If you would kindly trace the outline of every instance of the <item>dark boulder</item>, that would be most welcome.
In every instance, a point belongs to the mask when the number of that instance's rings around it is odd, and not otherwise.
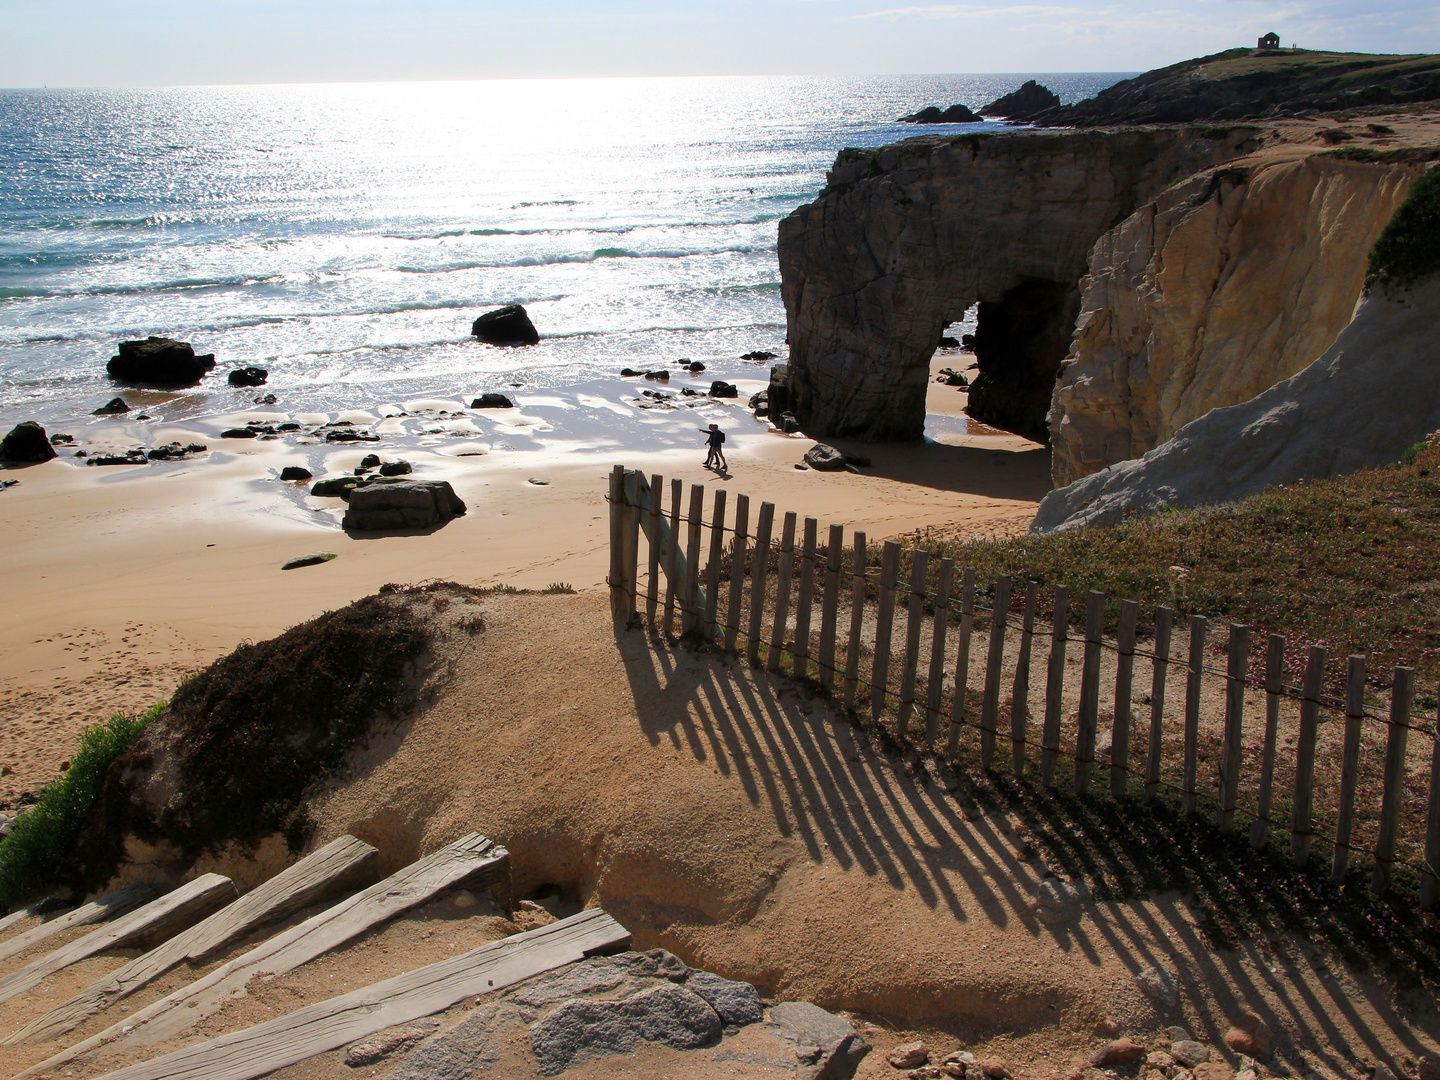
[[[669,381],[670,374],[668,370],[661,369],[645,372],[645,378],[658,381]]]
[[[979,122],[981,118],[964,105],[957,103],[942,111],[936,106],[927,107],[914,114],[900,118],[900,122],[927,124],[949,123],[954,124]]]
[[[129,408],[126,402],[121,397],[115,397],[105,405],[93,411],[93,415],[105,415],[122,414],[128,412]]]
[[[701,362],[692,362],[688,364],[688,370],[693,373],[698,373],[706,370],[706,365]]]
[[[778,415],[789,410],[788,393],[788,364],[777,364],[770,369],[769,378],[769,385],[766,392],[767,396],[767,406],[771,412]]]
[[[294,421],[282,423],[276,426],[276,432],[293,432],[302,430],[300,424]]]
[[[248,427],[227,429],[221,433],[221,438],[230,439],[251,439],[256,438],[258,433],[255,429]]]
[[[378,454],[373,453],[369,453],[362,458],[359,468],[367,470],[378,468],[381,464],[381,460]]]
[[[797,418],[791,412],[783,412],[775,422],[782,432],[789,434],[792,433],[797,433],[801,431],[801,427]]]
[[[778,354],[764,350],[757,350],[741,355],[741,359],[757,362],[762,362],[777,358]]]
[[[712,398],[734,398],[738,397],[738,388],[733,384],[721,380],[717,380],[712,382],[709,393]]]
[[[443,524],[466,513],[466,505],[455,493],[447,480],[404,480],[384,478],[363,482],[350,491],[349,506],[341,525],[348,531],[379,531],[428,528]]]
[[[645,372],[627,367],[624,367],[620,373],[622,377],[639,377],[644,376]]]
[[[311,554],[291,559],[281,565],[281,570],[287,570],[322,564],[338,557],[336,553],[322,552],[316,552]]]
[[[974,334],[962,334],[960,338],[961,348],[973,351],[976,339]]]
[[[381,476],[388,477],[407,475],[414,471],[410,462],[401,460],[391,462],[385,463],[379,466],[379,472]]]
[[[69,445],[74,443],[74,437],[68,434],[58,433],[50,435],[49,440],[52,446],[59,445]]]
[[[1061,103],[1058,95],[1032,79],[1027,81],[1018,89],[981,108],[980,114],[1018,121],[1028,121],[1047,109],[1059,107]]]
[[[168,388],[197,385],[205,374],[216,366],[213,354],[197,355],[190,344],[166,338],[152,336],[143,341],[126,341],[119,344],[119,353],[107,364],[107,373],[112,379],[137,385]]]
[[[494,345],[509,346],[533,345],[539,342],[539,335],[522,305],[509,305],[486,313],[475,320],[472,326],[472,334],[480,340]]]
[[[333,497],[348,498],[349,494],[361,481],[355,476],[342,476],[324,479],[313,484],[310,493],[317,497]]]
[[[363,442],[380,442],[380,437],[370,431],[348,428],[337,428],[327,431],[325,436],[326,442],[332,443]]]
[[[20,423],[7,434],[0,442],[0,461],[15,463],[40,463],[56,457],[56,452],[47,437],[44,428],[34,421]]]
[[[942,336],[939,341],[939,348],[958,348],[960,343],[957,339],[951,336]]]
[[[313,474],[309,469],[298,466],[285,466],[280,473],[280,479],[283,481],[297,481],[301,482],[308,481],[312,478]]]
[[[268,380],[268,370],[255,367],[247,367],[231,370],[228,374],[228,384],[233,387],[253,387],[262,385]]]
[[[505,395],[493,392],[484,394],[472,400],[470,409],[513,408],[515,404]]]
[[[144,448],[137,447],[123,453],[101,453],[91,456],[86,464],[93,466],[139,465],[148,464],[149,459]]]
[[[819,471],[842,471],[846,468],[847,462],[845,454],[841,451],[826,444],[818,443],[804,454],[804,462],[812,469]]]
[[[254,398],[254,403],[258,405],[273,405],[277,403],[278,399],[274,393],[268,393],[264,395]]]
[[[205,452],[209,448],[204,444],[192,443],[187,445],[175,442],[151,449],[146,456],[152,461],[173,461],[182,460],[195,454]]]

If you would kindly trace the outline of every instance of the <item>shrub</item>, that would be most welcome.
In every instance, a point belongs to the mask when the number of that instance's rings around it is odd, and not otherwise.
[[[1414,181],[1405,200],[1382,232],[1371,253],[1366,283],[1367,289],[1376,283],[1403,287],[1440,270],[1440,169],[1431,167]]]

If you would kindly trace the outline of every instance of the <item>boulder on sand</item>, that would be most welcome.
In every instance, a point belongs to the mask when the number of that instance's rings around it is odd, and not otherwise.
[[[389,478],[378,478],[360,483],[351,490],[348,508],[341,525],[348,531],[378,531],[427,528],[443,524],[466,513],[466,505],[455,493],[447,480],[397,480]]]
[[[42,426],[32,420],[18,424],[0,442],[0,461],[15,463],[38,463],[52,459],[57,455]]]
[[[197,355],[189,343],[161,337],[152,336],[144,340],[120,342],[118,355],[112,357],[107,366],[107,374],[113,379],[142,386],[166,388],[192,386],[198,384],[206,373],[215,367],[214,354]]]
[[[532,345],[538,343],[539,335],[522,305],[508,305],[486,313],[477,318],[472,325],[472,335],[480,340],[494,345],[509,346]]]
[[[113,398],[105,405],[93,411],[93,415],[107,415],[122,414],[128,412],[129,408],[126,402],[118,396]]]
[[[1048,109],[1060,106],[1061,101],[1055,93],[1032,79],[1027,81],[1018,89],[984,106],[979,110],[982,115],[1018,121],[1029,120]]]
[[[478,397],[473,399],[469,407],[473,409],[506,408],[513,408],[513,402],[503,394],[493,393],[485,393]]]
[[[268,380],[268,371],[254,366],[231,370],[228,375],[228,382],[230,386],[239,387],[251,387],[263,385]]]
[[[832,446],[822,443],[818,443],[804,454],[804,463],[816,471],[843,471],[847,464],[845,453]]]

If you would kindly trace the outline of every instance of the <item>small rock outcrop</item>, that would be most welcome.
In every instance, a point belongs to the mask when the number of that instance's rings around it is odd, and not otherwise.
[[[38,463],[46,461],[58,456],[41,425],[31,420],[17,425],[0,440],[0,461],[11,463]]]
[[[94,415],[110,415],[123,414],[129,412],[129,407],[123,399],[117,396],[113,398],[103,406],[92,411]]]
[[[474,409],[512,408],[514,404],[504,393],[487,392],[471,400],[469,408]]]
[[[214,354],[197,355],[190,343],[152,336],[143,341],[121,341],[117,354],[107,364],[107,374],[114,380],[141,386],[160,388],[177,388],[197,385],[206,373],[216,367]]]
[[[817,471],[843,471],[847,464],[846,455],[835,447],[821,443],[810,448],[804,455],[804,462],[808,467]]]
[[[1214,410],[1180,429],[1174,437],[1139,459],[1126,461],[1052,492],[1042,502],[1030,530],[1037,533],[1117,523],[1128,516],[1149,514],[1168,506],[1190,507],[1234,501],[1273,485],[1337,475],[1398,460],[1407,448],[1440,428],[1440,381],[1435,378],[1440,352],[1433,326],[1440,317],[1440,275],[1406,288],[1376,287],[1365,297],[1356,316],[1324,354],[1305,369],[1244,403]]]
[[[1019,88],[982,107],[979,111],[983,117],[995,117],[1016,121],[1028,121],[1048,109],[1059,107],[1062,102],[1055,93],[1033,79],[1027,81]]]
[[[227,378],[228,384],[233,387],[253,387],[265,384],[268,379],[269,370],[251,366],[230,371]]]
[[[770,1022],[778,1028],[781,1036],[794,1044],[800,1067],[795,1074],[796,1080],[847,1080],[872,1047],[849,1023],[809,1002],[783,1002],[770,1009]]]
[[[533,345],[539,342],[539,336],[524,307],[520,305],[508,305],[481,315],[472,323],[472,335],[483,342],[503,346],[514,346]]]
[[[943,123],[958,124],[979,122],[982,118],[963,104],[957,103],[943,110],[936,106],[928,106],[913,114],[899,118],[899,122],[922,124],[938,124]]]
[[[438,526],[466,513],[466,504],[457,496],[448,482],[440,480],[405,480],[381,478],[360,482],[350,491],[347,510],[341,525],[347,531],[380,531],[427,528]]]

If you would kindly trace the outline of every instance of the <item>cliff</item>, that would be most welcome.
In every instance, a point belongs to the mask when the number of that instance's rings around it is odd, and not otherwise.
[[[1308,366],[1325,351],[1352,317],[1362,289],[1368,253],[1423,166],[1412,151],[1355,157],[1344,152],[1306,153],[1297,147],[1288,152],[1304,156],[1252,155],[1191,178],[1148,203],[1096,243],[1082,293],[1071,358],[1063,364],[1050,411],[1053,480],[1058,488],[1114,463],[1141,456],[1213,408],[1242,403]]]
[[[979,302],[976,353],[981,373],[971,389],[968,411],[979,420],[1043,439],[1056,373],[1068,349],[1080,301],[1079,282],[1094,242],[1174,181],[1249,152],[1259,143],[1256,130],[1177,127],[1070,132],[1019,131],[999,135],[921,136],[876,151],[842,151],[819,198],[780,222],[779,256],[789,332],[791,408],[808,434],[877,440],[921,438],[928,366],[945,325]]]
[[[1117,83],[1088,100],[1043,111],[1032,118],[1036,124],[1085,127],[1116,124],[1165,123],[1271,118],[1374,106],[1385,107],[1440,99],[1440,55],[1381,55],[1298,50],[1265,52],[1244,48],[1192,59]]]
[[[1305,369],[1242,404],[1216,409],[1181,428],[1174,437],[1139,459],[1126,461],[1053,492],[1044,499],[1030,530],[1037,533],[1118,523],[1128,516],[1152,513],[1168,506],[1189,507],[1233,501],[1272,485],[1340,474],[1397,460],[1412,445],[1440,427],[1440,341],[1433,330],[1440,317],[1440,276],[1433,275],[1411,287],[1376,287],[1364,298],[1355,317],[1325,353]]]

